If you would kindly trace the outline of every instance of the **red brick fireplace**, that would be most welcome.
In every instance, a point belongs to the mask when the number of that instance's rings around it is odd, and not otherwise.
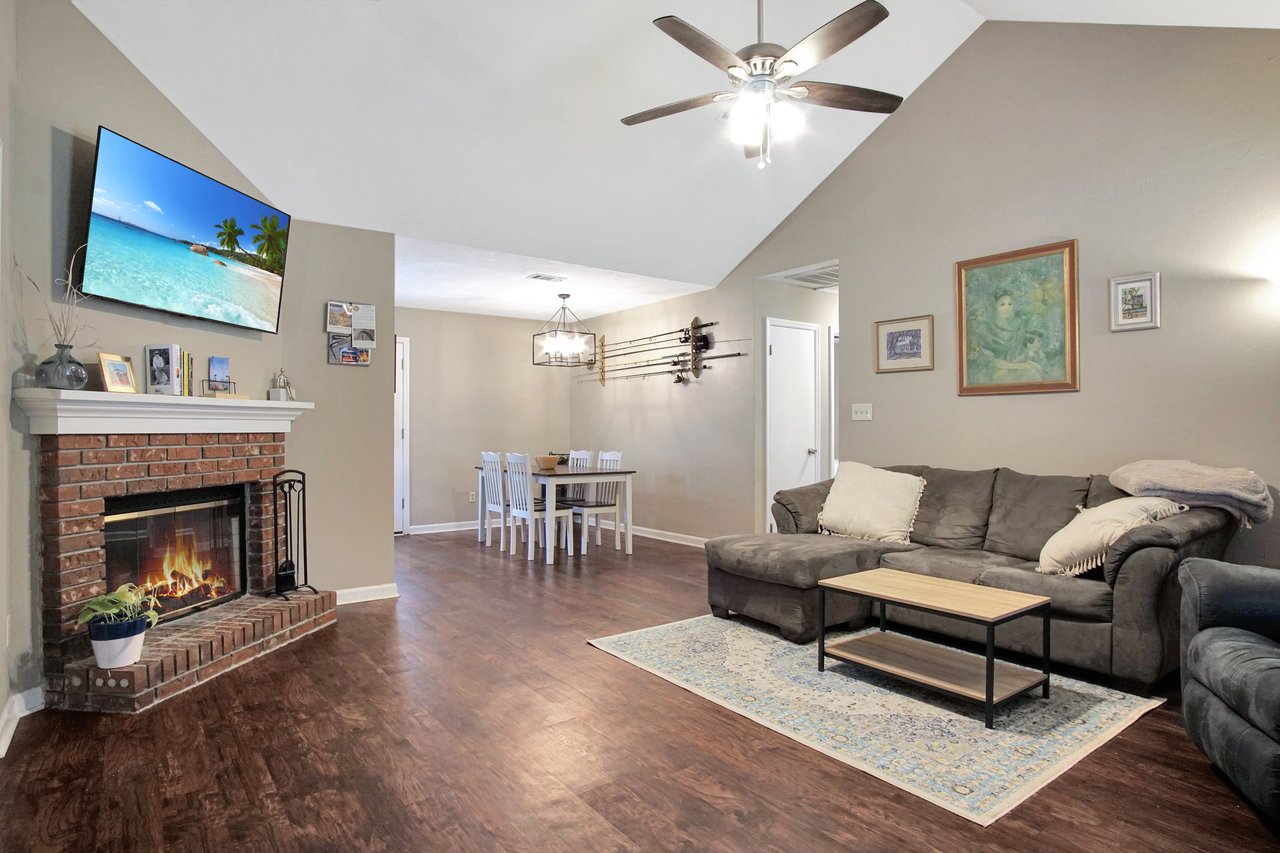
[[[113,394],[24,389],[14,395],[30,417],[31,432],[40,435],[38,496],[42,546],[42,619],[46,706],[80,710],[136,712],[335,621],[335,593],[290,593],[290,601],[264,597],[274,589],[276,532],[272,478],[284,468],[285,443],[291,422],[312,404],[193,398],[135,397]],[[141,662],[113,671],[95,667],[85,629],[75,621],[84,601],[107,590],[104,515],[112,498],[146,493],[175,492],[245,483],[244,528],[245,592],[203,610],[165,622],[148,632]],[[265,431],[223,431],[231,426]]]

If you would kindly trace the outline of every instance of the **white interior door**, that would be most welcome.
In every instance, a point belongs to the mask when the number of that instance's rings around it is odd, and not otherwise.
[[[820,329],[818,325],[773,318],[766,318],[766,488],[764,514],[764,530],[771,531],[776,528],[769,508],[776,491],[816,482],[821,478],[819,345]]]
[[[409,529],[408,474],[408,428],[409,424],[408,413],[409,390],[408,381],[408,356],[409,342],[407,338],[396,336],[396,347],[393,431],[393,505],[394,533],[406,533]]]

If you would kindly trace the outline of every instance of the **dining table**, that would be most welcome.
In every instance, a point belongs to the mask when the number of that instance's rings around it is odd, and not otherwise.
[[[543,487],[544,505],[554,507],[556,487],[562,485],[620,482],[623,494],[619,503],[619,516],[615,520],[615,524],[622,524],[625,553],[629,555],[633,554],[633,541],[632,518],[634,469],[610,469],[560,464],[552,468],[530,468],[531,479]],[[547,511],[544,520],[545,563],[553,564],[556,544],[555,529],[555,516]],[[478,467],[478,541],[484,541],[485,515],[485,498],[483,470]]]

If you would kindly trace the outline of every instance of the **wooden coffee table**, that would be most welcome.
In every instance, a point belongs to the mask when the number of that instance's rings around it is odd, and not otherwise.
[[[993,728],[994,708],[1041,686],[1043,698],[1050,695],[1050,598],[882,568],[826,579],[819,582],[819,614],[825,614],[826,591],[863,596],[879,604],[879,632],[863,634],[827,646],[825,620],[821,615],[818,645],[818,670],[824,671],[827,656],[865,666],[952,695],[984,703],[986,728]],[[887,603],[986,625],[986,665],[974,655],[885,630],[885,609]],[[1042,674],[995,660],[995,630],[998,625],[1039,612],[1043,621]]]

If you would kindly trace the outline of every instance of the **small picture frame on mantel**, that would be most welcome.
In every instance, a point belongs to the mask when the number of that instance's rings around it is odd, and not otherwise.
[[[1147,272],[1110,279],[1110,332],[1117,332],[1160,328],[1161,322],[1160,299],[1160,272]]]

